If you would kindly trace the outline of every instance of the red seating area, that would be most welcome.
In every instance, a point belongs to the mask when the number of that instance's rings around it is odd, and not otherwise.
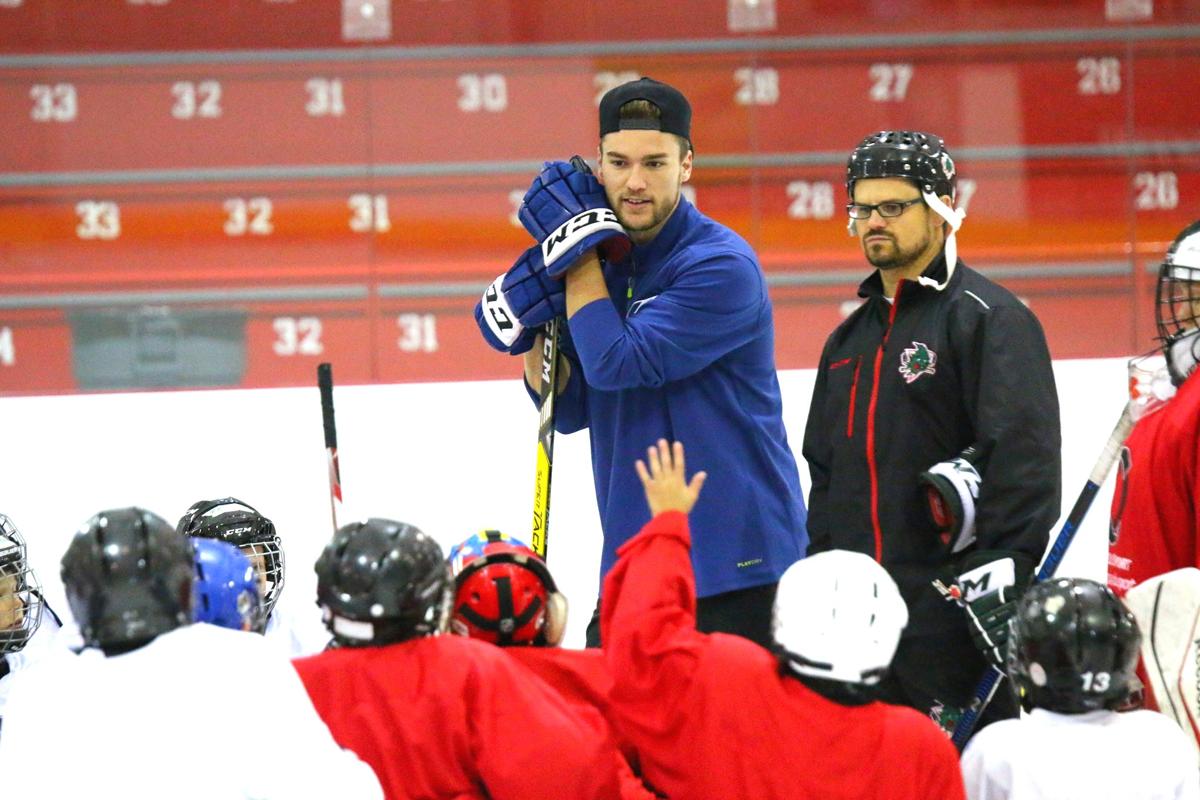
[[[1103,32],[1120,25],[1178,25],[1200,23],[1200,11],[1187,0],[903,0],[859,4],[833,0],[702,0],[658,4],[651,15],[641,0],[573,0],[568,8],[553,2],[496,2],[492,0],[362,0],[358,7],[370,7],[375,18],[388,17],[390,36],[369,42],[378,46],[487,45],[691,40],[742,35],[835,36],[1076,29],[1093,29]],[[343,3],[318,0],[129,0],[99,4],[54,0],[5,0],[0,6],[0,53],[149,51],[250,48],[290,49],[345,46]]]
[[[1200,175],[1200,18],[1187,3],[1131,2],[895,2],[866,13],[839,3],[731,0],[665,5],[652,21],[631,0],[562,4],[435,0],[363,0],[390,14],[391,36],[373,41],[350,38],[339,4],[312,0],[205,3],[153,0],[90,4],[4,0],[0,2],[0,124],[7,154],[0,169],[0,394],[184,385],[272,386],[310,384],[313,363],[332,359],[343,382],[414,381],[512,377],[514,365],[481,344],[471,313],[479,290],[529,243],[511,216],[539,161],[579,152],[595,158],[595,101],[612,84],[645,73],[682,87],[694,105],[695,202],[755,245],[773,287],[780,368],[811,367],[866,271],[856,244],[844,234],[844,158],[863,135],[884,127],[940,132],[957,158],[966,218],[959,251],[968,262],[998,276],[1039,313],[1056,358],[1114,356],[1147,349],[1152,331],[1153,268],[1173,235],[1197,215]],[[189,332],[216,324],[206,315],[234,310],[245,324],[219,352]],[[232,359],[221,378],[187,380],[189,357]],[[747,30],[743,22],[770,7],[774,26]],[[95,358],[117,359],[111,379],[96,375]]]

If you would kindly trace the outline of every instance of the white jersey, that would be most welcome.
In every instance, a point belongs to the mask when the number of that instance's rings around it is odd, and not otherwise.
[[[320,619],[319,612],[314,603],[309,614],[298,614],[291,607],[281,604],[277,605],[267,622],[264,633],[267,640],[274,646],[276,650],[289,659],[309,656],[324,651],[331,639],[330,634]]]
[[[6,797],[24,797],[222,800],[226,798],[383,798],[379,783],[369,767],[339,747],[316,712],[292,664],[259,636],[197,623],[166,633],[133,652],[105,658],[94,654],[52,661],[16,676],[0,741],[0,768]]]
[[[0,680],[0,721],[5,715],[5,709],[12,684],[17,674],[46,659],[58,655],[70,655],[68,640],[70,634],[59,625],[57,618],[48,606],[44,606],[41,621],[36,631],[22,650],[0,657],[0,673],[4,673]]]
[[[1144,800],[1200,800],[1200,764],[1184,735],[1172,721],[1157,712],[1141,710],[1121,713],[1103,710],[1077,714],[1064,714],[1036,708],[1025,719],[1000,721],[983,729],[969,742],[961,761],[967,797],[971,800]]]

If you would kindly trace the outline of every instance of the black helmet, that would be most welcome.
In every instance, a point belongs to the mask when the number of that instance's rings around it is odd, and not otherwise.
[[[187,536],[222,540],[243,550],[250,559],[262,582],[263,605],[262,612],[264,620],[270,618],[284,586],[285,564],[280,538],[272,521],[259,513],[254,507],[233,497],[201,501],[192,505],[177,524],[177,531]],[[209,512],[224,506],[238,506],[239,508],[205,516]]]
[[[28,562],[25,542],[18,529],[6,515],[0,513],[0,656],[21,651],[40,625],[42,606],[40,587]]]
[[[322,607],[327,625],[337,644],[344,646],[382,645],[443,631],[446,626],[453,596],[454,585],[449,566],[437,542],[414,526],[388,519],[373,518],[341,526],[316,562],[318,604]]]
[[[1109,588],[1094,581],[1078,578],[1058,578],[1033,585],[1018,602],[1017,614],[1011,622],[1011,640],[1008,656],[1008,671],[1026,709],[1036,707],[1064,713],[1077,713],[1118,707],[1136,685],[1135,673],[1141,637],[1135,618]]]
[[[1156,321],[1158,338],[1162,345],[1172,382],[1177,386],[1182,384],[1200,361],[1200,295],[1200,220],[1185,228],[1171,244],[1159,269],[1156,302]]]
[[[133,507],[100,512],[90,519],[75,536],[62,559],[61,574],[70,606],[87,645],[109,649],[146,642],[161,634],[190,623],[193,609],[193,553],[190,544],[162,518],[144,509]]]
[[[949,195],[953,204],[956,188],[956,167],[941,138],[933,134],[914,131],[880,131],[865,138],[852,153],[847,163],[846,189],[849,199],[853,201],[853,188],[857,180],[867,178],[901,178],[913,181],[923,193],[936,196]]]

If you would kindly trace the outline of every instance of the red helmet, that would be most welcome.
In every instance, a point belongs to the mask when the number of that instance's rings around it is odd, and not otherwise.
[[[558,591],[546,565],[527,545],[498,531],[488,530],[472,536],[452,549],[449,558],[457,589],[450,628],[456,633],[500,645],[556,645],[561,641],[566,619],[566,600]]]

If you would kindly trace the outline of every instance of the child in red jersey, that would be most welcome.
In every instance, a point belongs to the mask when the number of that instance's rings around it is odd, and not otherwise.
[[[660,441],[637,466],[653,519],[620,549],[618,562],[605,580],[602,608],[603,642],[615,685],[609,697],[621,731],[637,747],[645,780],[674,800],[744,797],[781,799],[896,798],[956,800],[964,796],[956,750],[933,722],[916,711],[871,700],[871,689],[887,669],[908,614],[892,578],[867,555],[834,550],[794,563],[781,578],[773,613],[774,653],[738,636],[699,633],[695,626],[695,597],[687,516],[699,494],[705,473],[686,480],[683,446]]]
[[[293,662],[318,711],[339,744],[355,752],[375,770],[388,798],[525,799],[596,798],[618,798],[615,766],[600,716],[581,713],[541,680],[494,646],[462,637],[443,635],[454,590],[449,569],[438,543],[414,527],[382,518],[342,526],[317,562],[318,600],[338,648]]]

